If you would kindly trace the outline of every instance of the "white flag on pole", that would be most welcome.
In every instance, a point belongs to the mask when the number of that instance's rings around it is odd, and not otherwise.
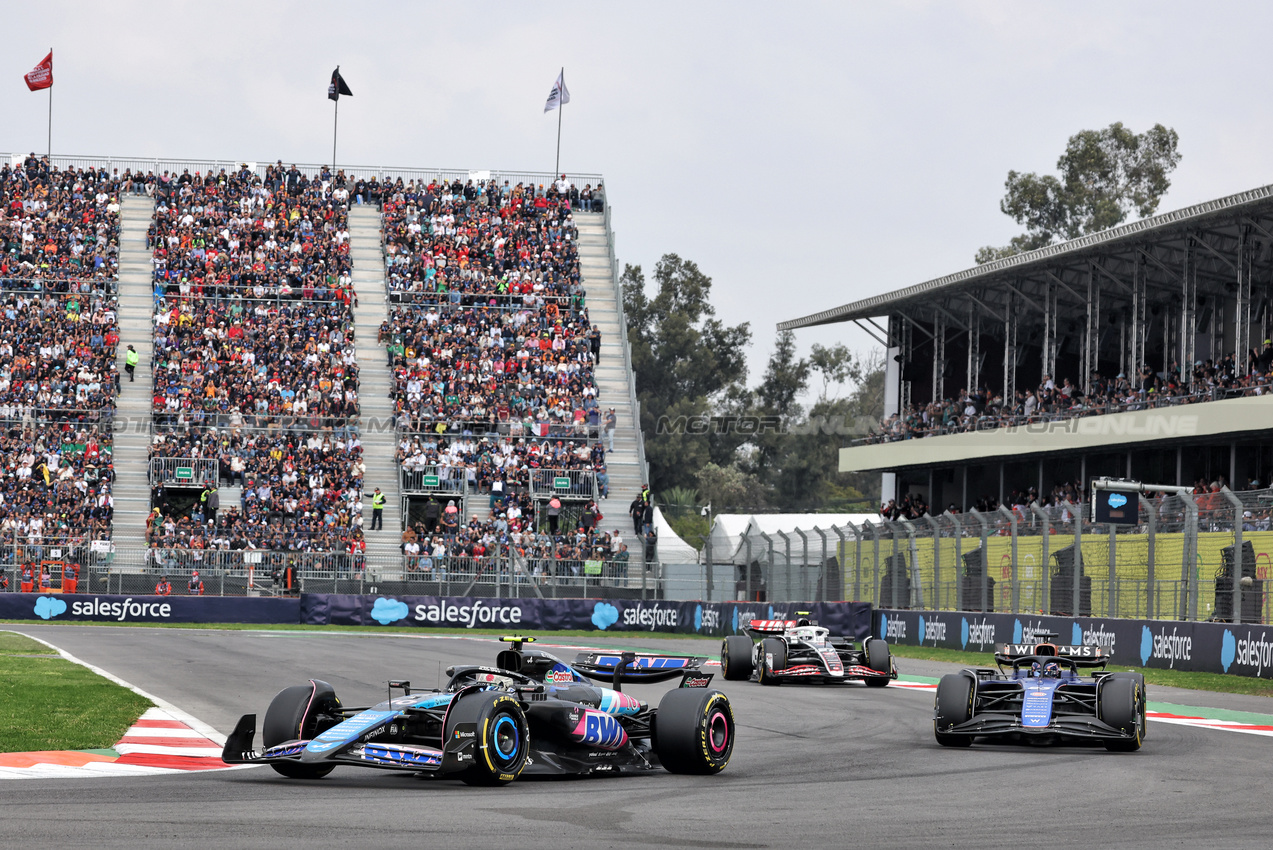
[[[554,84],[546,103],[544,111],[546,113],[552,111],[560,106],[570,102],[570,94],[564,83],[564,68],[563,68]]]

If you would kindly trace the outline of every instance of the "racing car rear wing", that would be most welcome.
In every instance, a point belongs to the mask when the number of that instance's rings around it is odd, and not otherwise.
[[[1076,666],[1087,667],[1104,666],[1113,656],[1113,647],[1085,645],[1063,645],[1052,643],[1022,644],[995,644],[994,656],[997,664],[1009,664],[1018,659],[1034,656],[1052,656],[1072,660]]]
[[[683,686],[691,677],[696,679],[712,675],[702,673],[701,665],[708,660],[705,656],[670,655],[624,651],[593,651],[579,653],[571,666],[580,673],[594,680],[610,682],[616,690],[620,690],[623,683],[637,684],[662,682],[681,677]]]
[[[751,620],[744,629],[744,632],[765,635],[776,635],[783,634],[786,630],[797,626],[797,621],[793,620]]]

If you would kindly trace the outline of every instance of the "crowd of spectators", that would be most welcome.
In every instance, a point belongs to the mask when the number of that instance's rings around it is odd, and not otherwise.
[[[219,484],[242,486],[240,503],[219,509],[220,498],[202,498],[191,507],[167,499],[162,489],[151,495],[159,509],[147,529],[152,546],[168,550],[239,549],[358,554],[365,550],[362,527],[364,466],[357,426],[359,374],[354,341],[352,267],[346,216],[353,180],[325,170],[313,177],[277,162],[260,177],[246,167],[235,173],[166,175],[140,184],[156,198],[156,219],[151,231],[155,286],[153,414],[161,427],[151,446],[151,456],[216,459]]]
[[[109,539],[113,513],[111,447],[111,430],[65,422],[32,428],[10,423],[0,435],[0,545],[10,552],[13,545],[25,546],[24,561],[34,563],[44,559],[43,547],[67,543],[80,544]]]
[[[120,180],[105,170],[56,167],[32,154],[18,165],[0,164],[0,543],[6,560],[15,555],[24,563],[35,563],[71,547],[109,540],[113,515],[110,414],[114,411],[119,377],[114,358],[119,340],[116,293],[119,241]]]
[[[1051,375],[1044,375],[1038,387],[1017,392],[1011,403],[987,389],[961,390],[956,397],[937,402],[911,404],[903,412],[883,418],[878,431],[865,438],[864,442],[875,443],[984,430],[1030,423],[1211,401],[1269,393],[1273,382],[1273,342],[1265,340],[1262,349],[1248,352],[1245,374],[1239,374],[1232,354],[1217,360],[1197,361],[1190,371],[1191,381],[1186,385],[1181,378],[1182,370],[1174,363],[1168,371],[1159,373],[1147,366],[1131,378],[1122,373],[1112,378],[1094,373],[1087,392],[1068,377],[1057,383]]]
[[[629,577],[629,549],[619,529],[608,532],[598,527],[603,519],[594,501],[586,504],[573,528],[535,528],[534,505],[526,492],[497,496],[491,517],[483,522],[475,513],[466,523],[453,499],[443,509],[437,500],[426,507],[424,519],[414,522],[403,534],[403,548],[409,578],[443,581],[466,577],[544,583],[592,577],[618,582]],[[588,561],[596,564],[595,571],[587,570]]]
[[[340,432],[279,432],[224,428],[192,428],[177,432],[161,430],[152,439],[149,456],[216,460],[218,485],[242,487],[240,503],[223,512],[208,509],[206,499],[195,505],[185,526],[178,520],[151,523],[151,538],[157,545],[200,548],[207,544],[193,542],[216,531],[215,536],[226,537],[228,546],[239,537],[252,548],[309,551],[341,550],[363,539],[363,478],[365,471],[361,441],[355,432],[347,436]],[[152,503],[162,506],[168,504],[162,486],[152,493]]]
[[[153,409],[158,421],[165,422],[195,412],[239,415],[248,425],[265,426],[281,417],[319,417],[329,423],[358,417],[358,367],[349,312],[343,303],[244,301],[237,299],[188,299],[163,297],[157,302],[154,335],[154,390]]]
[[[438,475],[440,490],[486,494],[509,493],[516,489],[530,490],[532,472],[536,470],[575,470],[594,472],[605,465],[605,448],[599,441],[500,439],[492,437],[457,437],[424,433],[404,433],[399,441],[395,459],[407,473],[426,472]]]
[[[59,293],[72,292],[103,297],[113,294],[118,258],[120,180],[103,169],[59,169],[32,154],[19,166],[0,164],[0,278],[20,280],[5,281],[5,287]]]

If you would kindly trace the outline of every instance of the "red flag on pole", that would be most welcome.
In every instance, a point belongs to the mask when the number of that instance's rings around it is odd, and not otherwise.
[[[52,51],[30,72],[23,76],[29,90],[34,91],[49,88],[53,85],[52,66]]]

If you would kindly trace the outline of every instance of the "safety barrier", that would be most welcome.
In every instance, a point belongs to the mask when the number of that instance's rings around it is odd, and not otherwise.
[[[993,664],[992,654],[996,643],[1032,644],[1047,640],[1053,634],[1057,643],[1100,646],[1113,649],[1111,664],[1273,678],[1273,627],[1206,622],[1139,619],[1039,616],[1021,614],[920,610],[876,609],[871,633],[898,645],[917,645],[985,653],[985,666]]]
[[[1269,599],[1273,545],[1270,512],[1273,490],[1231,491],[1224,489],[1213,493],[1139,499],[1139,524],[1124,526],[1089,522],[1086,504],[1004,506],[993,512],[956,513],[755,535],[742,540],[739,592],[771,598],[824,597],[807,591],[817,582],[829,596],[869,601],[880,607],[1067,615],[1270,623],[1273,605]]]

